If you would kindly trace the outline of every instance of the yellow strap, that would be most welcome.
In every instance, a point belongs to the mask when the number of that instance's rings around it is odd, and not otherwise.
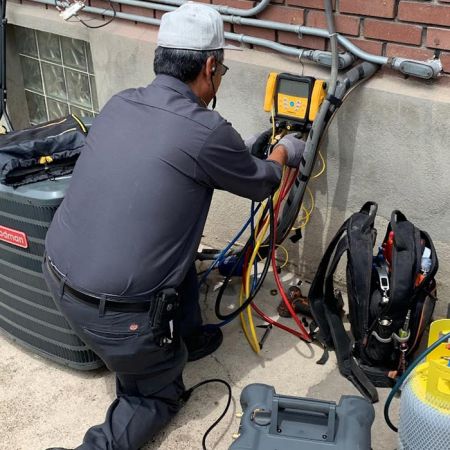
[[[76,115],[72,113],[71,115],[75,121],[79,124],[80,128],[84,131],[83,132],[87,133],[87,130],[84,124]]]
[[[39,158],[39,164],[43,165],[54,162],[53,161],[53,158],[51,156],[47,155],[48,156],[43,156]]]

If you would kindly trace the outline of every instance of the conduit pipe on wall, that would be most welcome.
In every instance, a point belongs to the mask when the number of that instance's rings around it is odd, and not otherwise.
[[[371,62],[375,64],[385,65],[403,73],[404,74],[426,79],[435,78],[439,75],[442,70],[442,65],[439,59],[425,61],[421,61],[398,57],[391,58],[383,56],[371,54],[362,50],[345,37],[337,33],[338,43],[357,57],[365,61]],[[296,33],[300,38],[303,34],[320,37],[329,38],[328,30],[315,28],[256,19],[249,19],[241,16],[236,15],[222,16],[225,22],[281,31],[291,32]],[[165,0],[150,7],[150,3],[136,0],[118,0],[117,3],[128,4],[141,7],[167,11],[167,4],[182,4],[185,0]],[[165,7],[161,10],[159,7]]]
[[[353,44],[346,38],[337,33],[337,39],[340,44],[349,50],[356,56],[366,61],[390,67],[404,74],[426,79],[435,78],[439,75],[442,70],[442,65],[439,59],[424,61],[420,61],[409,59],[396,57],[390,58],[381,56],[373,55],[363,51]],[[294,32],[300,36],[305,34],[328,38],[330,37],[326,30],[254,19],[249,19],[233,16],[223,16],[225,21],[232,21],[232,23],[239,23],[257,27],[283,31]],[[170,11],[176,8],[166,5],[133,0],[118,0],[115,3],[152,9]],[[159,26],[160,20],[127,13],[116,12],[116,17],[127,20]],[[83,10],[86,12],[110,17],[114,17],[114,12],[110,10],[86,6]],[[273,46],[274,42],[266,40],[262,40],[256,45],[260,45],[278,50],[280,44]],[[32,1],[49,5],[54,6],[54,1],[48,0],[32,0]],[[242,40],[240,36],[233,33],[227,33],[229,39]],[[327,58],[323,58],[318,60],[312,59],[313,61],[324,64],[324,61],[331,62],[329,54]],[[347,58],[340,58],[340,64],[345,64],[351,59]],[[248,36],[249,39],[258,39],[252,37]],[[310,56],[314,54],[309,53]]]
[[[248,44],[264,46],[284,54],[297,57],[302,61],[311,61],[327,67],[331,67],[331,52],[327,51],[299,49],[289,46],[281,44],[268,40],[245,35],[226,32],[224,36],[228,39]],[[131,6],[142,7],[145,9],[162,11],[166,12],[176,10],[173,6],[162,4],[149,2],[145,2],[138,0],[119,0],[115,3]],[[345,52],[339,54],[339,69],[343,69],[351,65],[355,59],[351,53]],[[324,37],[328,37],[326,32]],[[89,11],[85,7],[84,10]]]
[[[263,46],[277,51],[284,54],[298,57],[300,61],[310,61],[329,67],[332,65],[332,61],[331,52],[317,50],[301,49],[281,44],[268,40],[240,34],[225,32],[225,38],[231,40],[243,43]],[[343,53],[338,55],[338,61],[339,69],[343,69],[351,65],[355,59],[350,53]]]
[[[304,61],[312,61],[325,66],[331,66],[331,52],[305,49],[300,49],[281,44],[269,40],[238,34],[225,32],[226,39],[234,40],[238,42],[266,47],[290,56],[295,56]],[[121,19],[158,26],[160,25],[160,19],[141,16],[117,11],[116,17]],[[85,7],[83,11],[94,14],[97,14],[110,17],[114,16],[114,11],[93,7]],[[349,66],[354,60],[353,56],[348,53],[343,53],[339,55],[339,68],[344,68]],[[54,6],[54,2],[50,0],[33,0],[34,2]],[[126,4],[150,4],[143,2],[128,0]],[[169,5],[164,7],[172,9]]]
[[[252,8],[246,9],[235,8],[225,5],[218,5],[210,4],[207,5],[217,10],[222,14],[227,14],[235,16],[250,17],[256,15],[261,12],[267,7],[271,0],[260,0],[262,1]],[[162,4],[179,6],[189,0],[164,0],[160,2]],[[144,3],[143,1],[138,3]]]
[[[340,45],[357,57],[365,61],[390,67],[404,74],[426,79],[436,78],[442,70],[442,65],[439,59],[426,61],[421,61],[398,57],[389,58],[385,56],[375,55],[371,54],[360,49],[344,36],[337,34],[337,40]],[[329,34],[326,30],[315,28],[254,19],[250,19],[233,16],[222,16],[225,22],[263,28],[295,33],[301,38],[302,35],[310,35],[319,37],[328,38]]]
[[[330,42],[332,53],[332,62],[330,78],[328,84],[327,91],[327,95],[320,107],[319,111],[307,136],[305,148],[299,170],[300,174],[290,192],[288,199],[283,209],[278,225],[279,231],[276,237],[276,244],[282,243],[289,233],[299,213],[308,182],[315,164],[317,156],[319,143],[324,133],[326,127],[328,114],[332,105],[332,100],[335,96],[338,72],[338,58],[337,37],[331,0],[325,0],[325,11]]]
[[[273,49],[282,53],[293,56],[297,56],[304,61],[311,61],[327,67],[331,67],[331,52],[318,50],[299,50],[295,48],[264,39],[260,40],[251,36],[241,34],[227,33],[225,35],[227,39],[234,40],[243,43],[258,45]],[[164,0],[164,3],[155,3],[138,0],[117,0],[116,3],[148,9],[162,11],[174,11],[176,8],[165,3],[183,3],[183,0]],[[339,69],[343,69],[349,66],[354,62],[355,58],[350,52],[343,52],[339,54]],[[263,28],[272,29],[271,24],[284,25],[276,22],[257,20],[258,26]],[[234,23],[240,23],[240,17],[232,16],[222,16],[225,22]],[[322,33],[323,37],[328,38],[328,33],[324,30],[316,29]],[[292,31],[292,26],[288,29],[281,29],[284,31]]]

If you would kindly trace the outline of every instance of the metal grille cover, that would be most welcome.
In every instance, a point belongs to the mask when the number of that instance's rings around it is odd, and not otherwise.
[[[20,344],[45,357],[64,365],[81,370],[91,370],[103,365],[102,361],[76,336],[65,319],[57,309],[51,296],[47,289],[42,273],[41,264],[44,252],[44,243],[45,235],[55,212],[63,199],[70,177],[44,181],[14,189],[0,184],[0,229],[2,230],[0,242],[0,331]],[[27,247],[20,246],[14,242],[15,231],[26,235]]]

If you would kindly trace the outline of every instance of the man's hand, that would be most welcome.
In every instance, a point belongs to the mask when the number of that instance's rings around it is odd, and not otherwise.
[[[250,137],[245,140],[245,144],[250,153],[254,156],[260,159],[266,159],[269,141],[272,134],[272,129],[256,134]]]
[[[288,166],[294,168],[298,168],[300,164],[303,154],[305,147],[305,141],[298,138],[293,134],[287,134],[276,144],[271,155],[275,156],[275,154],[280,152],[283,148],[285,154],[284,163]],[[270,158],[280,162],[278,157]]]

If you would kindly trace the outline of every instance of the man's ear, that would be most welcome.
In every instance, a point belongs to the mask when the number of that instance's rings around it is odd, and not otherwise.
[[[207,58],[207,60],[205,66],[207,76],[210,76],[215,74],[216,68],[216,62],[214,56],[211,56]]]

